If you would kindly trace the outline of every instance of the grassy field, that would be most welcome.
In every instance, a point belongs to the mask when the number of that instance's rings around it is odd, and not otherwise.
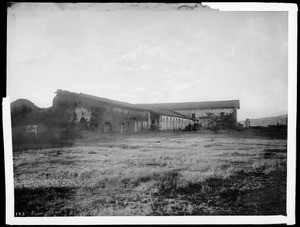
[[[99,135],[88,133],[73,141],[72,146],[23,150],[19,149],[13,153],[15,197],[15,210],[17,216],[80,216],[145,215],[286,215],[286,169],[287,141],[270,135],[231,131],[221,132],[203,131],[199,132],[166,132],[114,135]]]

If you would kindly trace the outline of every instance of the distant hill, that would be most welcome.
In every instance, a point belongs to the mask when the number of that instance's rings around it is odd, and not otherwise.
[[[19,109],[26,107],[27,108],[31,108],[32,110],[39,109],[34,103],[26,99],[19,99],[11,103],[11,107],[12,111],[14,108],[14,110]]]
[[[11,103],[11,114],[12,126],[24,125],[29,124],[35,124],[42,121],[43,118],[45,118],[44,114],[45,110],[36,106],[35,104],[30,101],[26,99],[19,99]]]
[[[281,125],[286,125],[287,123],[287,114],[286,114],[284,115],[283,115],[272,117],[258,118],[254,119],[250,119],[250,125],[253,126],[261,126],[276,125],[277,123]],[[239,123],[244,124],[244,122],[245,120],[241,121],[239,121]]]

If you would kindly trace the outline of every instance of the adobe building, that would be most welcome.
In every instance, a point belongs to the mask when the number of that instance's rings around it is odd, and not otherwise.
[[[69,91],[58,90],[54,99],[52,108],[62,116],[72,127],[90,129],[106,133],[115,132],[132,132],[146,130],[148,129],[150,120],[149,111],[136,107],[132,104],[98,97],[80,93],[69,92]]]
[[[54,99],[52,109],[68,127],[72,127],[78,129],[87,129],[94,130],[105,133],[118,132],[122,133],[127,132],[136,132],[148,130],[183,130],[187,125],[199,124],[203,127],[211,127],[218,126],[222,128],[228,128],[237,126],[237,109],[239,109],[239,100],[228,101],[206,102],[167,103],[153,104],[134,104],[103,98],[81,93],[76,93],[62,90],[58,90]]]
[[[237,109],[241,109],[240,108],[239,100],[229,100],[225,101],[217,101],[195,102],[168,103],[144,104],[137,104],[137,106],[145,108],[157,108],[165,110],[172,110],[189,118],[193,119],[194,122],[200,124],[201,127],[206,128],[212,127],[227,128],[233,128],[237,126]]]
[[[62,90],[58,90],[53,101],[52,110],[70,127],[95,130],[105,133],[118,132],[122,133],[127,132],[136,132],[148,130],[177,130],[182,129],[188,125],[193,123],[192,119],[183,115],[170,110],[162,110],[158,108],[144,108],[130,103],[113,100],[80,93],[76,93]]]

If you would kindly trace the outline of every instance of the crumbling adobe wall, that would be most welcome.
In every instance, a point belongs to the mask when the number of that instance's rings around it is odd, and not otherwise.
[[[56,96],[53,101],[53,105],[52,107],[61,118],[70,125],[77,130],[80,129],[91,129],[98,130],[102,132],[129,132],[140,131],[147,128],[148,124],[148,111],[123,107],[121,107],[107,103],[102,102],[83,97],[76,93],[72,93],[67,91],[58,91]]]
[[[74,116],[73,118],[75,119],[72,119],[75,123],[79,123],[82,119],[82,118],[86,120],[84,121],[90,122],[91,120],[91,111],[88,109],[81,107],[76,107],[74,111]]]
[[[103,114],[105,110],[104,108],[82,99],[78,94],[65,91],[58,91],[53,101],[52,109],[55,115],[60,119],[61,123],[61,127],[66,127],[71,128],[76,130],[83,129],[97,129],[98,122],[103,118]]]

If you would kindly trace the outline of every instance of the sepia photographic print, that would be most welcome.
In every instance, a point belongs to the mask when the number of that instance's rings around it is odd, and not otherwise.
[[[296,92],[296,28],[297,6],[290,4],[249,4],[151,3],[11,3],[7,8],[7,97],[3,99],[3,116],[5,147],[6,200],[6,224],[227,224],[231,223],[254,224],[278,223],[295,224]]]

